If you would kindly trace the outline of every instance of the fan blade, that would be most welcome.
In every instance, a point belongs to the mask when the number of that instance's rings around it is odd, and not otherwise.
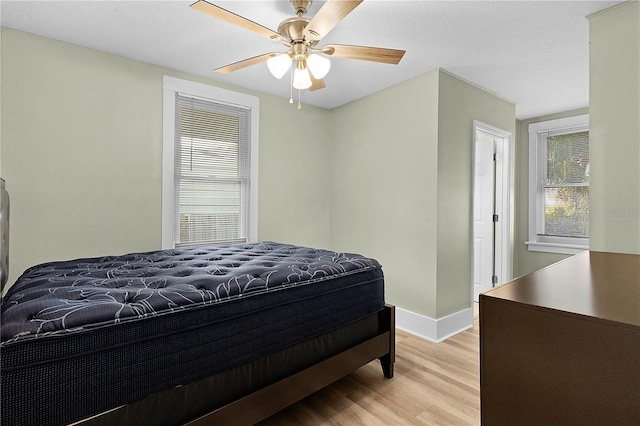
[[[364,0],[327,0],[325,3],[307,25],[304,30],[304,34],[307,40],[319,40],[324,37],[345,17]]]
[[[216,69],[213,71],[225,74],[230,73],[262,62],[266,62],[271,56],[273,56],[280,54],[272,52],[250,58],[227,65]]]
[[[406,51],[400,50],[374,47],[347,45],[330,44],[322,47],[322,53],[328,56],[340,58],[346,58],[385,63],[390,64],[398,64],[402,58]]]
[[[309,91],[313,91],[325,88],[327,86],[326,85],[323,79],[315,79],[311,73],[310,74],[310,75],[312,83],[311,88],[310,86]]]
[[[264,37],[277,41],[284,41],[284,39],[281,35],[270,29],[229,11],[214,5],[204,0],[199,0],[189,6],[193,9],[211,16],[215,18],[220,19],[244,29],[246,29]]]

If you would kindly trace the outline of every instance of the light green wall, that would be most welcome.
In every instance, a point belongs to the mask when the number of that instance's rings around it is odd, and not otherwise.
[[[339,250],[366,253],[380,261],[384,269],[387,301],[410,311],[434,317],[436,306],[436,264],[437,210],[435,204],[437,193],[438,72],[432,72],[418,78],[408,81],[333,110],[331,115],[333,131],[333,159],[331,213],[331,246]],[[417,264],[421,273],[414,272]]]
[[[590,195],[591,199],[590,216],[590,246],[591,250],[640,254],[640,2],[632,1],[588,17],[590,28],[590,170],[591,174]]]
[[[461,310],[470,306],[472,274],[472,218],[473,146],[472,142],[473,128],[473,120],[478,120],[511,133],[515,135],[515,104],[447,72],[441,70],[439,90],[438,138],[437,241],[437,306],[435,318],[440,318]]]
[[[161,247],[162,81],[164,74],[229,88],[214,81],[184,74],[156,66],[2,27],[2,89],[1,102],[2,174],[11,195],[11,248],[9,285],[28,266],[49,260],[157,249]],[[316,246],[329,246],[329,191],[326,168],[329,155],[327,122],[329,111],[307,106],[299,111],[280,98],[249,92],[260,97],[259,238]]]
[[[261,95],[260,131],[259,196],[259,239],[285,242],[316,247],[329,247],[330,205],[330,146],[327,142],[330,132],[329,111],[304,105],[302,110],[298,110],[284,99]]]
[[[439,318],[469,307],[471,302],[471,204],[472,132],[474,119],[515,133],[515,105],[498,97],[443,70],[438,70],[336,109],[332,112],[334,155],[331,226],[331,243],[335,248],[364,252],[376,257],[383,265],[387,284],[387,299],[402,308],[432,318]]]
[[[587,108],[523,120],[518,120],[516,124],[515,153],[515,169],[516,173],[514,182],[515,192],[515,229],[513,265],[513,278],[538,270],[568,257],[569,255],[533,251],[529,251],[525,243],[528,239],[529,224],[529,143],[528,126],[533,123],[586,114],[590,111]]]
[[[3,29],[2,69],[3,87],[2,97],[3,173],[12,200],[10,283],[29,265],[48,260],[131,250],[146,250],[159,247],[160,207],[159,181],[162,155],[161,132],[161,89],[153,83],[157,75],[145,64],[8,29]]]

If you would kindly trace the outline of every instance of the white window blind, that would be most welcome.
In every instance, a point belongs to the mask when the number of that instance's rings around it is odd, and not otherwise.
[[[174,164],[174,240],[175,246],[247,241],[250,170],[250,110],[182,95],[176,93],[175,116]]]
[[[588,238],[589,234],[589,131],[582,131],[573,133],[540,135],[546,139],[546,176],[541,182],[544,195],[544,218],[543,235],[549,236],[583,238]]]

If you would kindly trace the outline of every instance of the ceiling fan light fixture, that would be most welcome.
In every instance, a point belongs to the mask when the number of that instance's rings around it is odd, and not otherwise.
[[[315,79],[321,79],[325,77],[328,73],[331,67],[331,63],[329,59],[319,54],[310,54],[306,61],[307,67]]]
[[[270,72],[275,78],[280,79],[284,76],[291,66],[292,60],[288,53],[284,53],[270,57],[267,61],[267,65]]]
[[[293,87],[297,89],[308,89],[312,84],[311,77],[309,71],[305,65],[304,61],[300,60],[302,61],[298,61],[298,64],[294,72],[293,83]]]

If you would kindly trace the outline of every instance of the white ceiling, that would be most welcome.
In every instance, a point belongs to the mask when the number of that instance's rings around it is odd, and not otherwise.
[[[403,49],[407,51],[399,66],[335,58],[324,89],[313,92],[302,91],[302,103],[326,108],[333,108],[438,68],[442,68],[516,103],[518,119],[524,119],[588,106],[588,15],[613,5],[621,1],[445,1],[365,0],[321,41],[320,46],[329,43],[350,44]],[[0,0],[0,23],[5,26],[163,66],[289,99],[289,77],[277,80],[270,75],[264,63],[225,75],[212,72],[215,68],[263,53],[287,50],[282,45],[189,8],[192,1],[22,1]],[[209,1],[276,31],[280,21],[294,15],[288,1]],[[325,1],[315,0],[307,16],[313,16]]]

